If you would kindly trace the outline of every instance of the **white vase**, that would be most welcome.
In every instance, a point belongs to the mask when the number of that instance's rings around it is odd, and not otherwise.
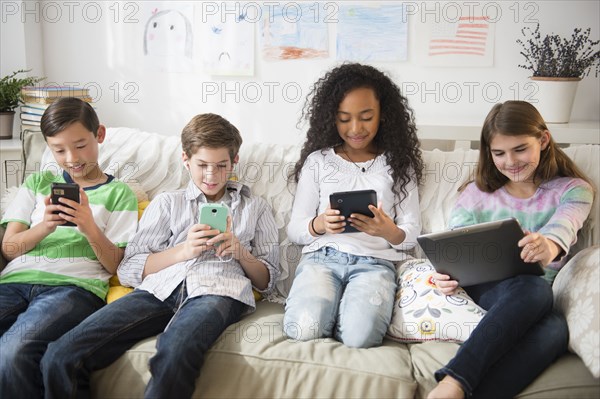
[[[571,112],[578,85],[581,78],[567,78],[545,77],[529,77],[537,86],[538,90],[533,97],[538,102],[530,101],[538,110],[546,123],[569,123]]]

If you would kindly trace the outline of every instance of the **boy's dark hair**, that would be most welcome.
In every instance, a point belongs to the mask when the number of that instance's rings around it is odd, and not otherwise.
[[[393,191],[402,199],[408,194],[406,188],[413,176],[419,184],[422,177],[423,165],[413,112],[398,86],[385,74],[372,66],[355,63],[347,63],[332,69],[315,83],[305,102],[301,118],[309,121],[309,128],[299,159],[291,175],[297,182],[306,158],[314,151],[337,146],[343,143],[336,126],[336,121],[339,105],[350,91],[360,88],[369,88],[373,90],[381,108],[379,129],[373,140],[378,149],[385,151],[386,160],[391,169],[394,183]]]
[[[78,98],[70,97],[64,97],[56,100],[46,109],[41,118],[41,128],[44,138],[52,137],[68,128],[73,123],[79,122],[96,137],[100,125],[98,117],[96,113],[90,104]]]
[[[493,192],[508,183],[508,178],[500,172],[493,162],[490,146],[493,138],[498,134],[509,136],[515,136],[524,135],[534,137],[539,139],[548,128],[542,117],[536,108],[528,102],[515,100],[497,104],[492,108],[486,118],[481,132],[479,160],[475,175],[475,182],[478,188],[485,192]],[[569,177],[580,178],[592,185],[589,179],[562,150],[550,135],[550,141],[545,149],[541,151],[539,164],[535,172],[534,179],[540,182],[545,182],[557,177]]]
[[[242,143],[242,138],[237,128],[224,118],[219,115],[208,113],[197,115],[191,119],[183,129],[181,137],[182,148],[189,159],[200,147],[217,148],[228,148],[230,157],[232,161],[238,153],[240,147]]]

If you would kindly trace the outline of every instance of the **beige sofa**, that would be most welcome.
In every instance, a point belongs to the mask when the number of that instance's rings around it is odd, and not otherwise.
[[[285,232],[293,197],[293,186],[287,184],[286,176],[298,156],[299,146],[244,144],[241,149],[241,160],[237,170],[239,178],[271,203],[280,229],[282,280],[277,283],[278,292],[267,301],[258,302],[256,311],[228,329],[210,350],[198,381],[194,397],[247,398],[418,398],[425,397],[435,384],[433,372],[448,361],[459,347],[456,343],[436,342],[405,344],[386,339],[381,347],[366,349],[351,349],[331,339],[308,342],[296,342],[288,339],[282,334],[283,305],[279,303],[288,292],[300,254],[299,248],[288,241]],[[587,248],[561,271],[554,287],[557,306],[566,313],[570,326],[572,351],[559,359],[526,389],[519,397],[528,398],[600,398],[600,380],[589,372],[598,368],[599,294],[589,287],[599,286],[598,267],[599,249],[587,247],[599,244],[598,207],[596,203],[576,248]],[[109,129],[107,139],[100,149],[102,167],[131,184],[142,197],[145,193],[151,198],[161,191],[183,187],[188,178],[181,166],[178,137],[166,137],[130,129]],[[448,152],[424,151],[426,167],[424,184],[420,190],[423,228],[427,232],[442,230],[449,211],[457,196],[456,188],[466,179],[477,159],[477,150],[457,150]],[[155,337],[137,344],[108,368],[95,372],[92,377],[92,387],[96,398],[141,398],[149,378],[148,361],[155,351]],[[598,188],[600,170],[598,145],[566,149],[579,165],[592,176]],[[592,331],[592,342],[576,342],[583,333]],[[29,167],[37,162],[36,154],[29,154]],[[46,153],[42,164],[50,159]]]

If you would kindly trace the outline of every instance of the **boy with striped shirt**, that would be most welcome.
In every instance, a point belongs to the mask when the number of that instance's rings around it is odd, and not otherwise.
[[[105,138],[106,130],[89,104],[77,98],[61,98],[48,107],[41,119],[41,131],[61,171],[58,175],[48,170],[33,174],[26,180],[0,222],[6,229],[2,242],[2,253],[9,262],[0,274],[0,397],[25,398],[42,397],[43,389],[40,361],[49,343],[57,339],[104,305],[109,279],[115,272],[124,254],[124,247],[135,232],[137,224],[137,201],[135,195],[127,185],[104,173],[98,165],[98,148]],[[62,197],[59,204],[51,204],[50,193],[52,183],[78,183],[80,203]],[[75,226],[63,226],[69,221]]]
[[[238,129],[220,115],[201,114],[194,117],[184,128],[182,134],[182,160],[190,175],[190,181],[184,190],[162,193],[153,200],[145,211],[136,234],[127,247],[125,257],[118,270],[120,282],[136,288],[133,292],[101,309],[78,326],[67,336],[50,345],[42,362],[47,398],[86,397],[90,395],[90,375],[94,371],[108,366],[138,341],[160,334],[155,354],[149,361],[151,377],[145,392],[145,398],[188,398],[192,396],[206,352],[228,326],[236,322],[246,313],[253,311],[256,307],[252,287],[265,294],[272,290],[279,275],[278,234],[272,210],[265,200],[252,194],[247,186],[228,179],[238,158],[238,153],[242,140]],[[225,204],[230,209],[227,230],[223,233],[199,221],[199,207],[208,202]]]

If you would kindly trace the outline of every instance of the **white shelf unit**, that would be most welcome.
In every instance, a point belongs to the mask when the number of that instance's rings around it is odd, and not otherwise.
[[[22,164],[21,158],[22,150],[21,140],[15,138],[0,140],[0,198],[3,197],[8,187],[19,186],[21,182]]]
[[[426,122],[417,124],[418,130],[418,137],[422,140],[429,140],[454,141],[454,148],[471,148],[471,142],[478,142],[480,138],[482,122],[478,124],[467,120],[465,123],[428,123]],[[548,127],[555,141],[560,144],[580,145],[587,144],[600,144],[600,121],[575,121],[567,124],[548,124]]]

